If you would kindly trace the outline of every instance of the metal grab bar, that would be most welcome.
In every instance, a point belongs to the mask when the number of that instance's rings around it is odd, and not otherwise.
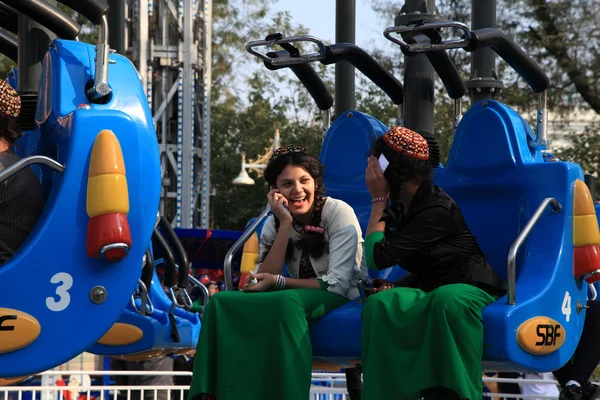
[[[545,198],[537,208],[521,232],[511,246],[508,253],[507,268],[507,305],[516,305],[516,256],[518,251],[525,240],[528,236],[548,205],[551,205],[552,210],[554,213],[558,213],[562,210],[562,206],[555,198]]]
[[[108,20],[106,15],[103,15],[99,31],[99,41],[96,47],[95,70],[95,76],[93,85],[89,89],[87,94],[91,100],[96,101],[108,95],[112,90],[108,84],[108,69],[110,49],[109,42],[109,35]]]
[[[412,53],[426,52],[436,50],[444,50],[468,47],[471,43],[471,32],[467,25],[460,22],[452,21],[437,21],[435,22],[429,22],[421,24],[396,26],[386,28],[383,33],[385,38],[399,45],[403,48]],[[431,30],[441,29],[442,28],[456,28],[461,30],[464,35],[464,39],[451,40],[439,43],[414,43],[410,44],[403,40],[391,36],[391,33],[413,33]]]
[[[254,233],[257,229],[260,224],[271,214],[271,210],[268,204],[265,209],[248,228],[242,235],[233,245],[226,254],[224,264],[224,273],[226,290],[228,291],[233,289],[232,272],[232,265],[233,255],[239,250],[240,250],[245,243]]]
[[[4,181],[28,166],[36,164],[42,164],[48,166],[57,171],[61,173],[64,171],[65,167],[61,164],[54,160],[48,157],[44,156],[30,156],[32,157],[27,157],[20,160],[14,164],[0,172],[0,182]]]
[[[285,66],[308,63],[325,59],[326,55],[326,50],[325,46],[321,40],[311,35],[300,35],[302,36],[282,37],[277,37],[272,40],[261,40],[251,41],[246,44],[246,50],[250,53],[274,66],[282,65]],[[271,46],[292,43],[296,43],[297,42],[313,42],[318,48],[320,52],[294,56],[286,56],[270,57],[266,54],[254,50],[255,47],[266,46],[273,47]]]

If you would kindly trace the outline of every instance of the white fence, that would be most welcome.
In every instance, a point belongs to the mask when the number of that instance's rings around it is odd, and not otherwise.
[[[186,400],[185,393],[190,387],[173,385],[163,386],[118,386],[114,385],[102,386],[97,385],[77,386],[62,386],[48,385],[48,377],[61,375],[82,376],[192,376],[192,372],[168,371],[47,371],[39,374],[42,378],[42,386],[10,386],[0,387],[0,400],[69,400],[121,400],[163,400]],[[313,373],[309,400],[350,400],[346,388],[346,378],[344,373]],[[537,379],[519,379],[489,378],[485,377],[483,382],[498,382],[528,384],[558,384],[554,381]],[[484,393],[490,399],[495,399],[503,397],[518,399],[557,399],[556,397],[535,395],[523,395],[496,393]]]

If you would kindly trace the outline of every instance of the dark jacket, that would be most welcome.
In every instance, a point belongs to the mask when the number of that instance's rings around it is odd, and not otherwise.
[[[505,283],[495,272],[488,263],[474,236],[467,226],[459,207],[441,188],[426,182],[421,185],[412,200],[406,214],[400,210],[395,214],[389,208],[382,219],[386,222],[385,238],[374,246],[374,262],[380,270],[397,264],[415,276],[411,286],[428,292],[444,285],[458,283],[467,283],[481,288],[492,295],[503,295],[506,289]]]
[[[4,263],[12,257],[33,229],[44,207],[44,195],[40,184],[32,169],[28,167],[0,183],[0,264]],[[17,156],[9,152],[0,152],[0,171],[6,169],[20,160]]]

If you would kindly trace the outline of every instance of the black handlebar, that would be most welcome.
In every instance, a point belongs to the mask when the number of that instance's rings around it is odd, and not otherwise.
[[[289,67],[308,91],[320,110],[329,110],[333,105],[334,100],[327,88],[325,84],[310,64],[298,64],[287,66],[275,66],[265,61],[264,62],[265,67],[270,70],[276,70]],[[274,58],[285,57],[289,57],[290,53],[284,49],[280,51],[267,53],[268,56]]]
[[[57,8],[50,5],[43,0],[2,0],[3,3],[26,15],[33,20],[48,28],[58,36],[62,38],[71,40],[76,38],[81,28],[80,25],[75,22],[66,14]]]
[[[17,34],[18,30],[18,13],[12,8],[0,2],[0,27],[5,29],[12,33]]]
[[[347,43],[339,43],[326,46],[326,58],[320,62],[326,65],[328,65],[343,61],[348,62],[359,70],[385,92],[395,105],[403,104],[404,90],[403,86],[397,79],[369,54],[359,47],[353,44]]]
[[[453,61],[445,50],[426,52],[425,54],[434,69],[442,81],[450,98],[455,99],[462,98],[467,92],[467,88],[458,71]],[[408,43],[417,43],[417,40],[420,36],[415,35],[411,36],[407,36],[405,40]],[[412,53],[403,49],[402,48],[404,54],[407,56],[414,56],[418,53]]]
[[[497,29],[489,28],[483,28],[471,32],[472,35],[471,44],[464,50],[471,51],[484,47],[489,47],[508,63],[529,85],[536,94],[544,91],[548,88],[550,81],[548,77],[537,63],[532,59],[513,41],[505,34]]]
[[[187,255],[183,246],[177,236],[171,225],[165,217],[162,215],[159,221],[159,226],[166,240],[173,252],[175,263],[179,266],[178,279],[178,288],[183,289],[187,288],[189,270],[190,266]]]
[[[164,286],[168,288],[172,288],[175,284],[176,263],[175,263],[173,254],[167,242],[158,229],[159,228],[154,228],[152,236],[152,241],[153,245],[159,249],[165,264],[163,279]]]
[[[467,92],[467,88],[458,71],[453,61],[445,50],[440,50],[442,51],[428,52],[426,55],[429,61],[442,81],[450,98],[455,99],[455,100],[463,97]]]
[[[152,280],[154,272],[154,260],[151,252],[149,248],[146,251],[146,262],[142,270],[141,276],[141,280],[145,286],[149,294],[151,288]]]
[[[0,53],[6,56],[12,60],[12,61],[17,62],[18,60],[18,44],[16,39],[10,35],[0,30]]]
[[[94,24],[98,25],[102,23],[102,18],[107,12],[110,6],[105,2],[101,0],[57,0],[61,3],[81,14],[89,20]]]

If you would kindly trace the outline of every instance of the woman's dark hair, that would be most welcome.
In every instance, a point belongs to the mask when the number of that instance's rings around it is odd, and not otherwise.
[[[403,184],[406,181],[417,181],[421,183],[432,183],[433,179],[433,173],[430,161],[419,160],[405,156],[389,147],[383,139],[383,137],[379,137],[373,146],[372,153],[375,157],[379,157],[383,153],[386,158],[389,162],[389,165],[383,174],[389,185],[390,191],[391,209],[397,216],[403,207],[400,202]]]
[[[9,119],[0,117],[0,138],[5,139],[8,143],[10,147],[20,138],[22,134],[17,119]]]
[[[277,178],[287,166],[294,166],[301,167],[309,173],[315,181],[313,214],[310,225],[320,227],[322,210],[326,200],[324,199],[325,189],[323,177],[325,168],[316,157],[305,153],[289,153],[284,154],[269,162],[264,172],[265,179],[271,187],[276,188],[276,184]],[[315,232],[310,232],[303,230],[301,233],[301,239],[295,243],[296,247],[301,250],[303,254],[308,254],[316,258],[321,257],[328,248],[328,244],[325,240],[324,234]],[[294,243],[290,240],[286,253],[286,261],[291,258]],[[278,219],[274,215],[276,231],[278,230],[280,223]]]

